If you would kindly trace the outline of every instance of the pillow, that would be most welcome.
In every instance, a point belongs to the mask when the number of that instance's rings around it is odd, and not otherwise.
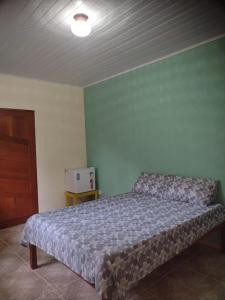
[[[162,199],[175,200],[188,202],[193,203],[202,203],[208,205],[214,202],[217,195],[218,185],[217,181],[201,178],[183,177],[181,176],[169,175],[153,174],[147,173],[142,173],[136,181],[132,190],[134,192],[148,195]]]

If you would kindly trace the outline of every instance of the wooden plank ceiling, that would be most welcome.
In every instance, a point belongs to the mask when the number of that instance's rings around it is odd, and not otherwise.
[[[0,73],[10,74],[50,81],[85,86],[148,62],[150,62],[185,48],[219,36],[225,35],[225,8],[224,1],[206,0],[147,0],[84,0],[80,1],[58,0],[0,0]],[[88,15],[93,29],[91,35],[85,38],[78,38],[72,35],[69,24],[74,14],[82,11]]]

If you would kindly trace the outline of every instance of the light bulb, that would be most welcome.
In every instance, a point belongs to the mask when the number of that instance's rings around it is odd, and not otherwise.
[[[88,16],[84,14],[76,14],[74,17],[74,19],[71,25],[71,30],[73,34],[79,37],[85,37],[89,35],[91,31],[91,27],[89,23],[88,22]]]

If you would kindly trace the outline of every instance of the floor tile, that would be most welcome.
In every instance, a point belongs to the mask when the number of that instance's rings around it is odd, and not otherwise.
[[[189,270],[187,269],[183,266],[179,266],[176,270],[172,271],[164,280],[165,283],[173,288],[178,288],[181,290],[186,288],[190,288],[194,289],[196,286],[197,288],[200,283],[200,282],[204,280],[205,276],[200,273],[193,270]]]
[[[215,290],[218,285],[218,280],[210,276],[207,276],[196,285],[192,287],[189,288],[197,295],[200,300],[202,300],[208,295],[212,294],[212,291]]]
[[[18,228],[17,226],[11,228],[1,229],[0,232],[0,240],[3,240],[9,244],[16,244],[18,245],[20,243],[21,233],[23,226],[19,225],[18,224]]]
[[[176,269],[172,270],[172,271],[161,278],[155,285],[151,287],[146,289],[146,292],[154,298],[164,300],[198,300],[196,295],[194,289],[204,278],[203,274],[198,273],[193,270],[190,271],[179,265]]]
[[[186,287],[182,287],[168,284],[164,281],[162,281],[154,287],[152,288],[150,292],[152,292],[155,298],[157,298],[161,300],[199,300],[197,296],[193,291]]]
[[[55,292],[49,291],[45,291],[45,290],[41,292],[41,296],[40,294],[36,299],[33,300],[64,300],[64,299],[59,297]]]
[[[47,293],[50,288],[43,280],[39,278],[31,271],[28,268],[25,264],[21,264],[19,268],[10,273],[8,273],[1,277],[0,285],[1,299],[8,300],[33,300],[39,297],[41,297],[44,291]]]
[[[96,290],[84,281],[82,279],[78,279],[74,281],[70,281],[69,283],[65,283],[57,284],[56,288],[60,293],[65,300],[101,300],[101,299],[96,292]]]
[[[16,271],[21,268],[24,264],[22,260],[17,256],[14,254],[8,253],[4,253],[0,255],[0,278],[1,278]]]
[[[214,288],[209,290],[210,291],[205,290],[197,291],[196,292],[198,296],[199,300],[225,300],[225,283],[219,282]]]
[[[69,283],[78,279],[80,278],[73,272],[68,268],[59,262],[55,260],[53,261],[49,261],[49,263],[47,263],[41,266],[37,269],[35,270],[38,274],[44,278],[49,282],[55,285],[65,283]]]
[[[202,253],[197,256],[189,261],[189,266],[196,270],[197,271],[202,273],[202,274],[214,276],[216,278],[221,280],[225,280],[225,255],[222,253],[218,252],[214,251],[216,252],[212,252]]]
[[[29,258],[29,254],[27,248],[24,247],[18,244],[10,244],[3,240],[0,240],[0,253],[1,255],[7,253],[15,254],[19,256],[23,257],[27,259]]]

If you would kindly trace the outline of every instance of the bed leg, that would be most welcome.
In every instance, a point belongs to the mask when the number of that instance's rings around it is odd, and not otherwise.
[[[221,238],[222,248],[222,252],[225,253],[225,223],[224,223],[221,229]]]
[[[29,243],[30,260],[30,266],[32,270],[37,268],[38,267],[37,264],[37,251],[36,246],[33,245]]]

